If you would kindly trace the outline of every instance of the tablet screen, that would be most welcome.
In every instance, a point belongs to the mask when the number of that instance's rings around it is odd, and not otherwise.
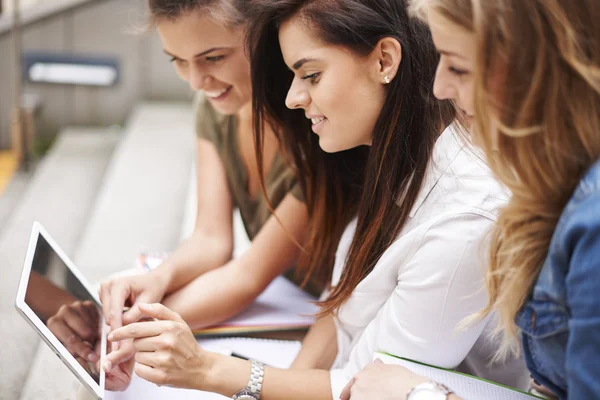
[[[101,340],[100,308],[96,301],[62,260],[42,235],[38,235],[25,297],[25,302],[79,363],[96,383],[100,384],[99,371],[99,363]]]

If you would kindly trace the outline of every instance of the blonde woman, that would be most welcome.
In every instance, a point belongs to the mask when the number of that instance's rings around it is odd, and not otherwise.
[[[500,215],[494,235],[487,278],[489,302],[482,315],[498,310],[504,343],[500,357],[514,351],[523,351],[536,386],[550,395],[563,399],[594,399],[600,395],[600,199],[600,2],[580,0],[412,0],[413,11],[428,23],[441,56],[434,91],[439,99],[453,99],[473,124],[473,140],[484,149],[494,174],[514,193],[510,202]],[[341,399],[398,399],[398,393],[407,393],[406,399],[459,399],[452,391],[404,369],[378,363],[365,368],[345,389]]]

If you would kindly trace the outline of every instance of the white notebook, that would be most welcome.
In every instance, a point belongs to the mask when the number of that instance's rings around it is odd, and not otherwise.
[[[522,400],[543,399],[534,395],[473,376],[455,371],[432,366],[393,356],[385,353],[378,352],[373,356],[388,364],[395,364],[400,365],[410,370],[415,373],[429,378],[434,381],[444,384],[464,400],[478,400],[482,399],[491,400]]]
[[[202,339],[197,340],[205,350],[221,353],[231,351],[241,355],[261,361],[271,366],[282,368],[288,368],[295,358],[302,344],[298,341],[285,341],[249,338],[232,338]],[[192,390],[161,387],[144,380],[134,374],[131,384],[125,392],[106,392],[104,400],[163,400],[167,399],[186,400],[226,400],[231,398],[216,394]]]

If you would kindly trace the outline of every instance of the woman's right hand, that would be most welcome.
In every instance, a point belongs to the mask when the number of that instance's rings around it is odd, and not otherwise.
[[[129,324],[140,320],[142,315],[138,307],[139,303],[156,303],[161,301],[166,293],[169,279],[164,269],[157,269],[148,273],[132,276],[114,278],[102,284],[99,292],[106,323],[112,331]],[[126,306],[130,307],[128,311],[123,312]]]

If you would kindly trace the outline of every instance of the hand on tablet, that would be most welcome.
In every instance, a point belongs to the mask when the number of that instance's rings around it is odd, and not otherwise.
[[[130,356],[117,364],[108,372],[106,372],[105,379],[105,388],[109,391],[124,391],[130,384],[135,362],[134,353],[131,352]],[[111,352],[111,343],[107,342],[107,354]],[[99,362],[95,364],[98,372],[102,367]],[[99,355],[99,348],[97,353]]]
[[[189,327],[179,315],[160,304],[140,304],[139,307],[144,316],[154,319],[148,322],[139,322],[128,325],[112,332],[108,337],[109,341],[113,342],[133,339],[133,346],[135,350],[135,371],[137,375],[146,380],[159,385],[166,385],[175,387],[195,389],[202,370],[205,366],[205,352],[201,349]],[[105,371],[112,371],[113,354],[109,354],[105,366]]]
[[[166,287],[166,282],[151,271],[150,273],[127,277],[116,278],[102,284],[99,293],[106,322],[110,327],[112,331],[130,323],[136,322],[143,317],[138,308],[137,305],[141,303],[149,303],[160,302],[165,295]],[[132,307],[127,312],[123,313],[123,310],[128,306]],[[118,349],[117,345],[114,350]]]
[[[70,304],[63,304],[59,309],[57,313],[48,319],[47,326],[75,358],[82,359],[96,364],[99,359],[94,351],[94,347],[100,338],[99,315],[96,305],[91,301],[76,301]]]

